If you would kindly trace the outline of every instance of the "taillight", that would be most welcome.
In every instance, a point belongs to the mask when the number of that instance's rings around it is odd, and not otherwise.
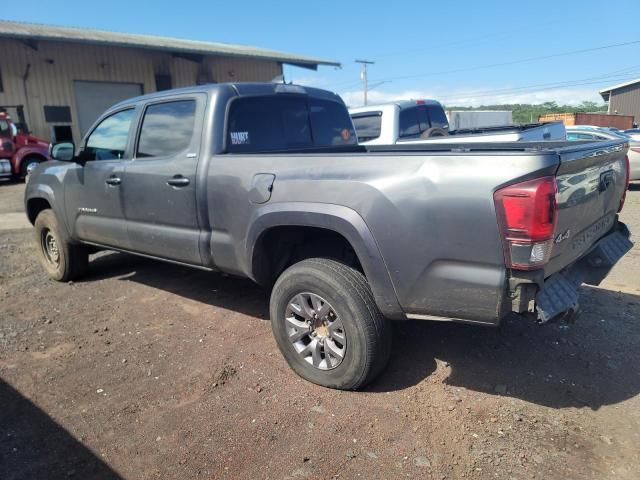
[[[523,270],[529,270],[539,268],[548,262],[550,257],[557,218],[557,187],[555,177],[549,176],[504,187],[494,193],[494,200],[502,235],[506,263],[508,268]]]
[[[628,156],[625,156],[625,170],[626,168],[625,177],[624,189],[623,194],[620,203],[618,211],[619,212],[621,211],[624,205],[626,198],[626,194],[629,187],[630,181],[630,161]]]

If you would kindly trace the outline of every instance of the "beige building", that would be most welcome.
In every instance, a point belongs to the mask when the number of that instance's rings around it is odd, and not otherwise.
[[[18,124],[25,125],[34,134],[53,141],[72,140],[77,142],[96,119],[106,108],[124,99],[144,93],[199,84],[221,82],[270,81],[283,75],[283,63],[317,70],[318,65],[341,66],[336,62],[247,46],[187,40],[153,36],[0,21],[0,109],[6,110]]]

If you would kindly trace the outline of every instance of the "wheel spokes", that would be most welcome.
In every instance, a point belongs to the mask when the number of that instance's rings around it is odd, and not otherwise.
[[[286,333],[296,352],[308,363],[321,370],[327,370],[335,368],[340,365],[345,356],[347,340],[342,321],[329,303],[317,294],[306,292],[295,295],[288,303],[285,314],[285,327]]]
[[[330,361],[330,357],[332,357],[339,363],[344,357],[344,348],[339,348],[335,342],[331,338],[327,338],[324,343],[325,356],[328,364]]]
[[[342,321],[338,318],[328,325],[329,337],[333,340],[338,342],[344,346],[346,339],[344,332]]]
[[[309,325],[299,320],[292,316],[284,318],[287,328],[293,330],[293,332],[289,334],[289,338],[292,342],[296,342],[308,335],[310,331]]]
[[[289,307],[299,315],[308,320],[312,320],[314,312],[309,303],[309,298],[308,294],[299,294],[289,303]]]

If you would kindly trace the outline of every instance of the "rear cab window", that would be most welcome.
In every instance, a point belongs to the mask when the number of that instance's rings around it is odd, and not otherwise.
[[[350,117],[344,105],[338,102],[301,95],[269,95],[265,96],[238,97],[231,101],[228,115],[226,139],[228,153],[259,153],[295,149],[304,149],[318,147],[357,145],[357,140]]]
[[[402,109],[399,114],[399,138],[409,139],[410,138],[418,138],[424,132],[432,128],[437,128],[447,130],[449,127],[447,118],[442,107],[435,105],[420,105]]]
[[[415,138],[420,136],[420,122],[418,116],[418,107],[413,107],[411,108],[406,108],[401,110],[399,114],[399,138]]]
[[[429,105],[425,107],[428,112],[428,115],[430,119],[431,127],[435,128],[448,129],[449,127],[448,120],[445,113],[443,108],[439,106],[433,105]]]

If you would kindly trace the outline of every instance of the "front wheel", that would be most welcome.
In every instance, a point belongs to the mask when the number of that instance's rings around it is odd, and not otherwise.
[[[22,160],[20,167],[20,178],[26,180],[29,175],[38,165],[44,161],[44,159],[38,156],[28,156]]]
[[[349,390],[357,389],[367,384],[379,374],[388,362],[391,344],[391,331],[390,326],[377,307],[368,283],[362,273],[337,261],[321,258],[302,260],[288,268],[277,280],[271,295],[270,312],[273,332],[280,350],[292,369],[304,379],[326,387]]]
[[[52,210],[46,209],[39,213],[34,224],[34,234],[40,256],[41,262],[47,273],[53,279],[59,281],[66,281],[73,280],[83,275],[88,267],[88,250],[83,246],[70,243],[65,237]]]

